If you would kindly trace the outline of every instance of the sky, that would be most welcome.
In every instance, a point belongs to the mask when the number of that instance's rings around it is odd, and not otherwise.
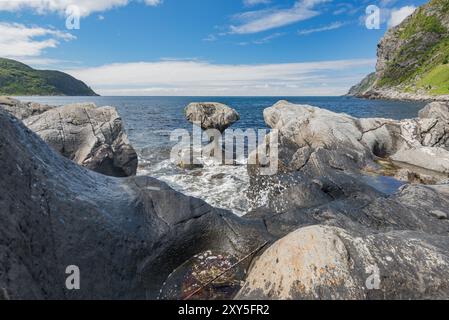
[[[386,31],[400,23],[426,0],[342,0],[116,0],[0,0],[0,56],[15,59],[40,69],[57,69],[68,73],[85,82],[101,95],[164,96],[330,96],[345,94],[349,88],[375,69],[377,44]],[[380,9],[379,29],[366,28],[367,8],[373,5]]]

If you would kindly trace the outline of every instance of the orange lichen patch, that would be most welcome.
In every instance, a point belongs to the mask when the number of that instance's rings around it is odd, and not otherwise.
[[[314,226],[300,229],[273,244],[257,261],[252,269],[242,292],[258,291],[269,297],[283,299],[320,298],[320,293],[323,288],[334,293],[334,299],[338,299],[342,291],[351,291],[355,298],[364,295],[352,279],[348,253],[343,242],[332,227]],[[275,269],[276,273],[271,272]]]

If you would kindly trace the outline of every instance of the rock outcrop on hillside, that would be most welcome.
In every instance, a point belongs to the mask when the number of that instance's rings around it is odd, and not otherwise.
[[[134,177],[122,179],[104,176],[81,167],[56,153],[35,134],[14,117],[0,110],[0,234],[0,295],[12,299],[134,299],[157,298],[165,280],[173,270],[195,255],[204,251],[224,252],[238,258],[245,256],[269,239],[261,222],[244,220],[227,211],[215,209],[200,200],[185,196],[173,190],[163,183],[148,177]],[[68,291],[65,286],[66,267],[75,264],[80,270],[80,290]]]
[[[376,72],[368,76],[350,90],[349,95],[374,99],[426,100],[449,100],[449,81],[445,75],[449,72],[448,58],[449,54],[448,48],[449,40],[449,12],[447,2],[442,0],[432,0],[420,7],[399,25],[388,30],[378,46]]]

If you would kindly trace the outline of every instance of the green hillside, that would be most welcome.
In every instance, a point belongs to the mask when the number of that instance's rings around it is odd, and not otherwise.
[[[77,96],[93,96],[97,95],[93,90],[81,81],[69,75],[59,71],[37,70],[15,60],[0,58],[0,95],[14,96],[39,95],[54,95]]]
[[[419,8],[398,26],[389,30],[379,44],[378,49],[378,60],[375,81],[369,81],[372,83],[370,89],[359,85],[355,86],[350,90],[357,91],[358,87],[365,90],[354,93],[363,95],[371,90],[382,89],[393,89],[398,92],[417,93],[432,95],[442,95],[449,94],[449,0],[432,0]],[[363,81],[367,83],[367,78]]]

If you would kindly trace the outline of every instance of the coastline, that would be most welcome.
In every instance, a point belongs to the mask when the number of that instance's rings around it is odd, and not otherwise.
[[[389,89],[390,90],[373,89],[375,90],[370,90],[359,94],[351,95],[349,94],[345,96],[351,96],[364,99],[375,100],[384,100],[403,101],[408,102],[412,101],[419,102],[435,102],[439,101],[441,102],[445,102],[449,101],[449,95],[434,95],[411,93],[407,93]]]

